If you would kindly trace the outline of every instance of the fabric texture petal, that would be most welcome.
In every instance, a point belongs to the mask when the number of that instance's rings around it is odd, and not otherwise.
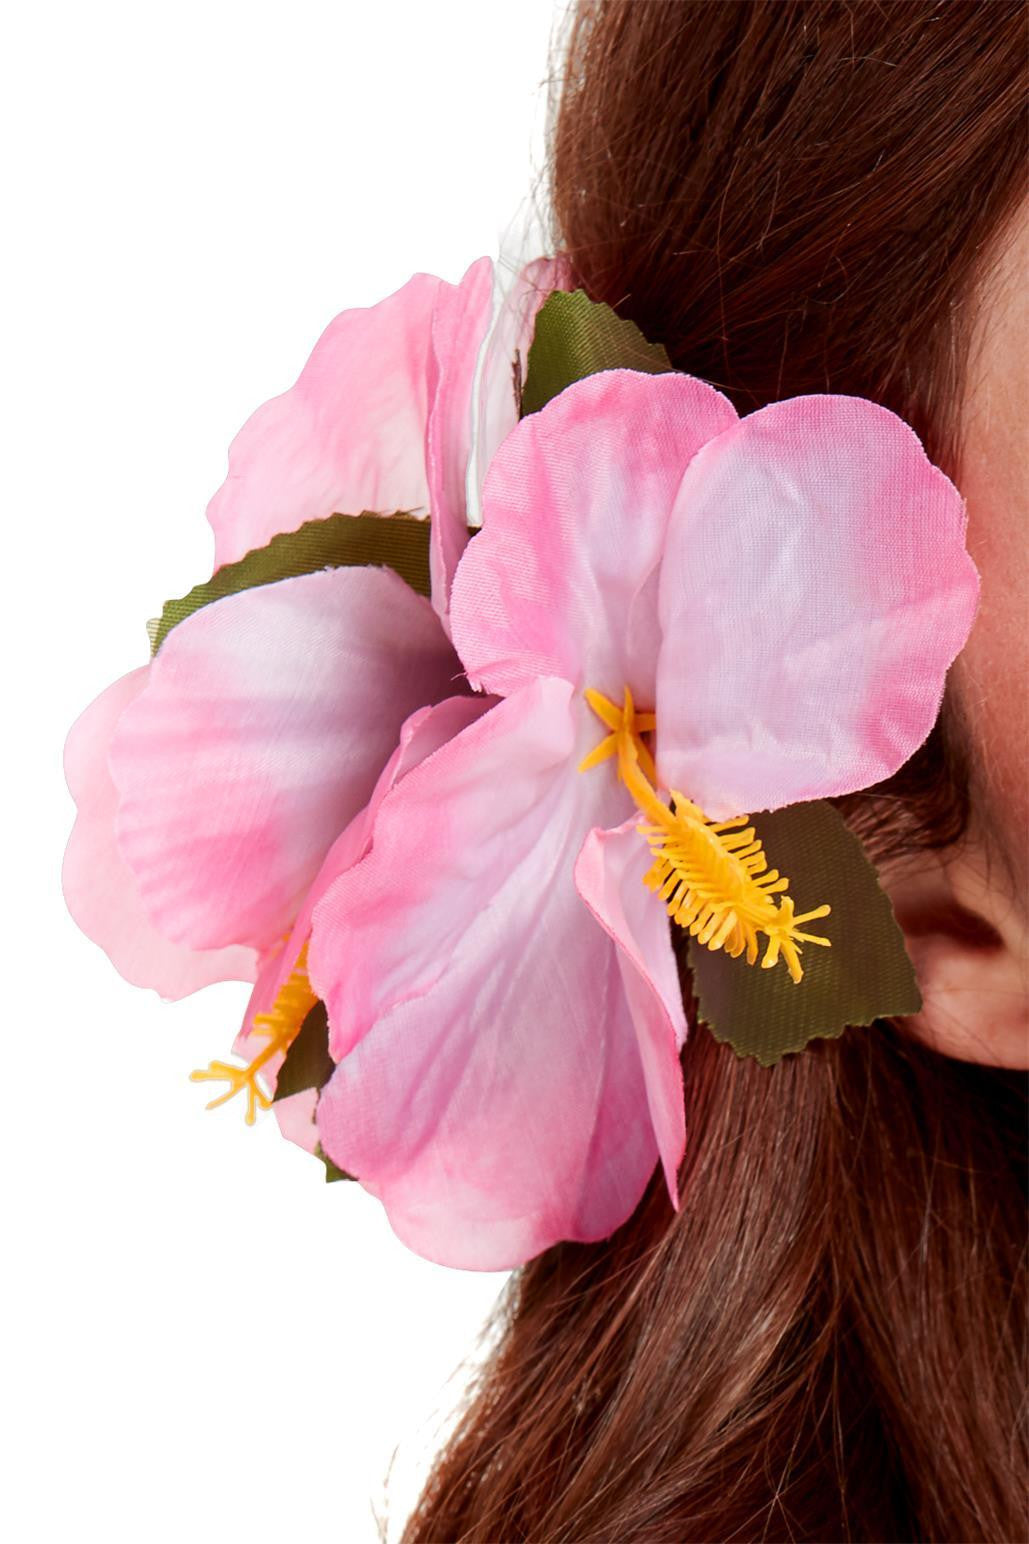
[[[432,314],[432,345],[429,374],[429,416],[426,449],[431,519],[430,567],[433,602],[442,619],[447,617],[451,581],[468,539],[466,478],[473,428],[473,388],[477,363],[491,317],[494,264],[484,256],[470,267],[459,286],[441,285]]]
[[[247,1060],[263,1043],[251,1040],[256,1016],[270,1011],[283,985],[297,968],[304,947],[309,942],[313,909],[330,885],[370,851],[375,815],[379,805],[393,785],[491,706],[490,698],[465,696],[448,699],[432,707],[419,709],[403,724],[398,745],[379,778],[369,803],[353,818],[331,848],[305,899],[285,947],[273,949],[265,960],[246,1010],[242,1027],[233,1047],[234,1053]],[[310,1088],[275,1103],[274,1110],[282,1135],[312,1153],[319,1143],[315,1118],[318,1090]],[[270,1059],[261,1072],[265,1082],[273,1092],[284,1056],[280,1054]],[[337,1057],[350,1046],[336,1047]]]
[[[501,1269],[524,1261],[559,1239],[598,1239],[631,1214],[658,1159],[640,1056],[614,946],[584,909],[571,881],[574,862],[588,826],[625,817],[626,797],[612,777],[582,778],[575,770],[587,733],[567,682],[543,680],[501,703],[408,776],[380,805],[370,856],[329,890],[315,909],[309,963],[312,985],[355,1042],[321,1095],[317,1119],[325,1152],[383,1201],[395,1231],[412,1249],[441,1263],[473,1269]]]
[[[616,944],[627,1001],[637,1033],[651,1117],[673,1206],[679,1209],[678,1170],[685,1148],[684,1088],[679,1055],[687,1030],[682,994],[665,908],[643,882],[653,856],[637,829],[639,817],[633,817],[617,830],[591,830],[576,864],[575,875],[577,889],[593,915]]]
[[[490,466],[483,492],[483,531],[467,549],[455,580],[451,610],[452,636],[473,683],[503,696],[542,676],[555,676],[620,698],[627,683],[644,706],[652,707],[658,640],[656,580],[668,520],[684,470],[699,447],[736,420],[732,406],[712,388],[689,377],[617,370],[599,373],[569,387],[541,411],[524,418],[501,445]]]
[[[253,981],[257,970],[257,955],[245,946],[198,952],[168,939],[157,930],[145,911],[136,880],[117,847],[115,829],[118,795],[108,767],[108,752],[119,718],[147,687],[148,667],[142,667],[115,682],[81,714],[69,733],[65,753],[66,778],[79,810],[64,858],[62,881],[68,909],[82,932],[103,948],[121,975],[133,985],[152,988],[163,997],[176,1000],[213,983],[226,980]]]
[[[538,258],[511,271],[503,262],[494,266],[493,320],[485,346],[479,390],[474,394],[473,411],[475,423],[467,476],[467,508],[469,525],[481,525],[481,486],[498,447],[519,422],[521,391],[528,370],[528,357],[538,312],[550,293],[572,282],[567,262],[561,258]]]
[[[430,606],[388,569],[341,568],[290,579],[230,596],[195,613],[173,629],[152,663],[147,687],[121,717],[112,747],[111,768],[121,799],[117,828],[119,846],[135,877],[148,914],[174,941],[205,949],[241,942],[265,951],[284,935],[332,842],[369,797],[405,718],[416,708],[451,694],[461,669]]]
[[[388,298],[371,307],[344,311],[325,328],[294,386],[255,411],[231,443],[227,478],[208,504],[207,515],[216,537],[216,566],[235,561],[280,533],[334,513],[428,511],[429,495],[425,464],[432,315],[445,281],[421,273]]]
[[[447,699],[431,707],[417,709],[402,726],[398,744],[379,777],[369,802],[355,815],[331,847],[313,883],[309,887],[285,947],[275,951],[268,969],[263,971],[245,1015],[243,1027],[233,1049],[239,1054],[248,1054],[247,1046],[255,1015],[268,1010],[297,965],[303,949],[310,937],[313,909],[334,882],[363,859],[371,848],[376,813],[384,797],[406,774],[491,708],[494,699],[482,696],[462,696]],[[337,1059],[351,1049],[347,1024],[337,1027],[331,1051]]]
[[[319,1135],[315,1117],[319,1090],[311,1088],[302,1090],[273,1104],[273,1110],[282,1136],[304,1150],[313,1154],[319,1145]]]
[[[666,785],[680,789],[716,818],[845,793],[876,783],[896,770],[926,738],[940,706],[946,670],[964,643],[975,613],[979,581],[964,546],[964,512],[960,496],[944,474],[930,464],[914,432],[890,411],[858,397],[808,396],[776,403],[749,416],[705,447],[689,465],[678,492],[660,584],[662,646],[658,678],[659,770]]]

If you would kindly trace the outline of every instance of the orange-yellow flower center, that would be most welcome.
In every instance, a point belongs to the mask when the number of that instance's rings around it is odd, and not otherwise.
[[[639,827],[655,857],[644,881],[664,902],[671,917],[702,945],[757,963],[760,933],[766,938],[761,966],[770,969],[782,958],[794,983],[803,979],[799,944],[831,945],[827,938],[801,931],[801,925],[830,914],[828,904],[798,915],[788,894],[789,880],[768,867],[762,844],[746,815],[714,823],[684,794],[671,790],[671,807],[657,792],[658,779],[654,759],[643,737],[657,727],[654,713],[637,713],[630,690],[626,686],[622,708],[594,689],[585,690],[586,701],[610,732],[579,766],[583,772],[613,757],[617,759],[619,777],[647,821]]]

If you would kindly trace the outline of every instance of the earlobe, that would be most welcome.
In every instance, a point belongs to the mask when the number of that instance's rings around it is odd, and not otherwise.
[[[922,853],[901,868],[881,874],[905,938],[923,996],[923,1009],[904,1023],[919,1038],[945,1055],[986,1065],[1029,1069],[1029,945],[1024,922],[1006,884],[1000,885],[979,843],[968,841],[954,854]]]

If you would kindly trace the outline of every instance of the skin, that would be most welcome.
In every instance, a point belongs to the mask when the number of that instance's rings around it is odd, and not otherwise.
[[[1026,524],[1029,465],[1026,407],[1029,397],[1029,201],[1003,231],[986,263],[977,305],[961,420],[962,446],[957,481],[968,509],[968,546],[981,575],[981,607],[968,642],[952,671],[951,688],[972,752],[972,820],[966,837],[957,847],[939,855],[925,855],[885,878],[920,981],[925,1006],[909,1025],[933,1047],[962,1060],[1029,1069],[1029,542]]]

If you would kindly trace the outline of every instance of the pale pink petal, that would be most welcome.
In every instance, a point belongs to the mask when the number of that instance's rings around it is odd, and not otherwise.
[[[495,699],[482,696],[460,696],[415,711],[402,726],[397,746],[382,772],[367,804],[358,812],[334,842],[306,895],[285,947],[274,952],[267,972],[262,972],[245,1015],[243,1027],[234,1049],[240,1054],[251,1054],[246,1048],[255,1015],[269,1010],[284,983],[296,968],[301,953],[310,936],[313,909],[335,880],[359,862],[371,848],[375,817],[383,798],[400,779],[492,707]],[[351,1049],[347,1025],[337,1026],[332,1053],[338,1058]]]
[[[279,533],[334,513],[427,511],[429,498],[425,467],[431,317],[444,281],[421,273],[376,306],[342,312],[324,330],[293,388],[261,406],[240,430],[230,447],[228,478],[209,503],[207,513],[216,536],[216,565],[233,562]]]
[[[282,1136],[313,1155],[319,1144],[319,1134],[315,1118],[319,1091],[314,1088],[301,1090],[273,1104],[273,1110]]]
[[[464,1268],[499,1269],[517,1264],[560,1239],[596,1239],[613,1231],[637,1204],[658,1157],[640,1059],[614,945],[591,920],[574,889],[573,864],[588,826],[626,816],[626,797],[608,767],[580,776],[575,765],[594,733],[566,682],[543,680],[501,703],[407,776],[380,805],[370,856],[329,890],[315,909],[309,961],[312,983],[327,1004],[331,1025],[345,1025],[357,1044],[339,1064],[319,1103],[318,1120],[324,1150],[382,1200],[400,1238],[428,1258]]]
[[[544,674],[562,677],[578,687],[593,687],[619,700],[628,683],[641,707],[652,709],[658,637],[655,584],[667,523],[684,468],[701,445],[736,419],[730,404],[710,387],[688,377],[619,371],[603,372],[570,386],[540,412],[528,416],[509,434],[492,460],[483,494],[483,530],[468,547],[459,567],[452,594],[451,625],[454,642],[473,682],[504,696]]]
[[[283,977],[282,966],[285,943],[280,939],[275,945],[260,957],[260,965],[238,1034],[232,1048],[235,1054],[249,1060],[261,1046],[257,1040],[251,1041],[256,1016],[270,1011],[273,1006]]]
[[[259,1034],[253,1038],[256,1016],[270,1012],[283,985],[297,968],[301,952],[309,940],[313,907],[333,881],[363,858],[370,849],[376,810],[390,788],[413,768],[492,706],[492,698],[463,696],[414,712],[402,726],[398,745],[379,778],[368,804],[356,815],[334,843],[309,890],[286,944],[276,946],[265,956],[232,1051],[246,1061],[264,1046]],[[281,1134],[312,1153],[319,1143],[314,1119],[318,1090],[305,1090],[273,1104]],[[285,1053],[272,1057],[261,1071],[266,1088],[273,1093]]]
[[[135,878],[119,852],[114,835],[118,796],[108,766],[108,750],[120,716],[145,688],[149,671],[144,666],[114,683],[80,715],[69,734],[65,752],[66,778],[79,810],[65,855],[62,879],[68,909],[83,932],[102,947],[120,973],[133,985],[154,988],[161,996],[175,1000],[219,980],[253,980],[257,967],[255,951],[241,947],[199,952],[173,942],[157,931],[145,912]]]
[[[368,802],[333,845],[306,896],[295,931],[302,933],[305,941],[310,932],[310,921],[314,908],[335,880],[362,859],[371,849],[377,812],[386,794],[410,772],[494,706],[495,699],[484,696],[457,696],[414,711],[401,727],[397,746],[382,772]]]
[[[527,376],[528,358],[538,311],[553,290],[568,287],[571,275],[563,258],[538,258],[511,273],[500,263],[494,269],[493,304],[494,317],[484,351],[480,381],[473,409],[476,421],[468,467],[467,512],[469,525],[481,524],[481,487],[495,451],[519,421],[521,389]]]
[[[684,1092],[679,1052],[687,1034],[681,987],[665,908],[643,881],[653,856],[638,830],[638,815],[616,830],[592,830],[587,837],[574,871],[577,888],[593,915],[618,946],[618,957],[627,1000],[636,1029],[647,1090],[649,1107],[672,1203],[679,1209],[678,1170],[685,1148]]]
[[[468,539],[466,479],[472,431],[472,392],[478,358],[491,316],[493,269],[491,259],[483,257],[470,267],[459,286],[441,285],[432,317],[432,346],[429,375],[429,418],[426,449],[431,517],[430,567],[433,602],[441,617],[446,618],[452,577]]]
[[[913,431],[891,412],[863,399],[812,395],[777,403],[744,419],[702,450],[688,468],[678,493],[660,585],[662,644],[658,683],[659,768],[666,785],[681,789],[715,818],[834,795],[869,786],[895,771],[927,736],[939,707],[947,668],[966,640],[977,602],[977,574],[965,550],[963,501],[947,478],[929,463]]]
[[[392,787],[481,717],[495,705],[495,699],[485,696],[456,696],[418,710],[410,716],[402,727],[396,752],[381,777],[372,801],[372,820],[381,800]]]
[[[148,686],[120,719],[111,754],[112,772],[121,797],[117,836],[150,916],[174,941],[211,948],[239,941],[265,951],[290,927],[307,888],[336,836],[366,803],[406,717],[418,707],[452,693],[458,664],[429,604],[387,569],[339,568],[256,588],[211,604],[181,623],[168,636],[151,666]]]
[[[301,953],[310,938],[312,912],[320,897],[339,875],[346,872],[370,850],[375,814],[386,793],[400,778],[490,708],[493,698],[464,696],[450,699],[412,714],[401,728],[399,744],[381,774],[368,804],[356,815],[334,843],[309,890],[285,946],[274,947],[265,957],[232,1051],[247,1061],[264,1045],[259,1036],[253,1039],[255,1016],[270,1012],[283,985],[297,968]],[[314,1119],[318,1090],[304,1090],[274,1104],[274,1111],[283,1136],[312,1152],[318,1144],[318,1134]],[[272,1057],[261,1071],[267,1090],[274,1092],[284,1053]]]

